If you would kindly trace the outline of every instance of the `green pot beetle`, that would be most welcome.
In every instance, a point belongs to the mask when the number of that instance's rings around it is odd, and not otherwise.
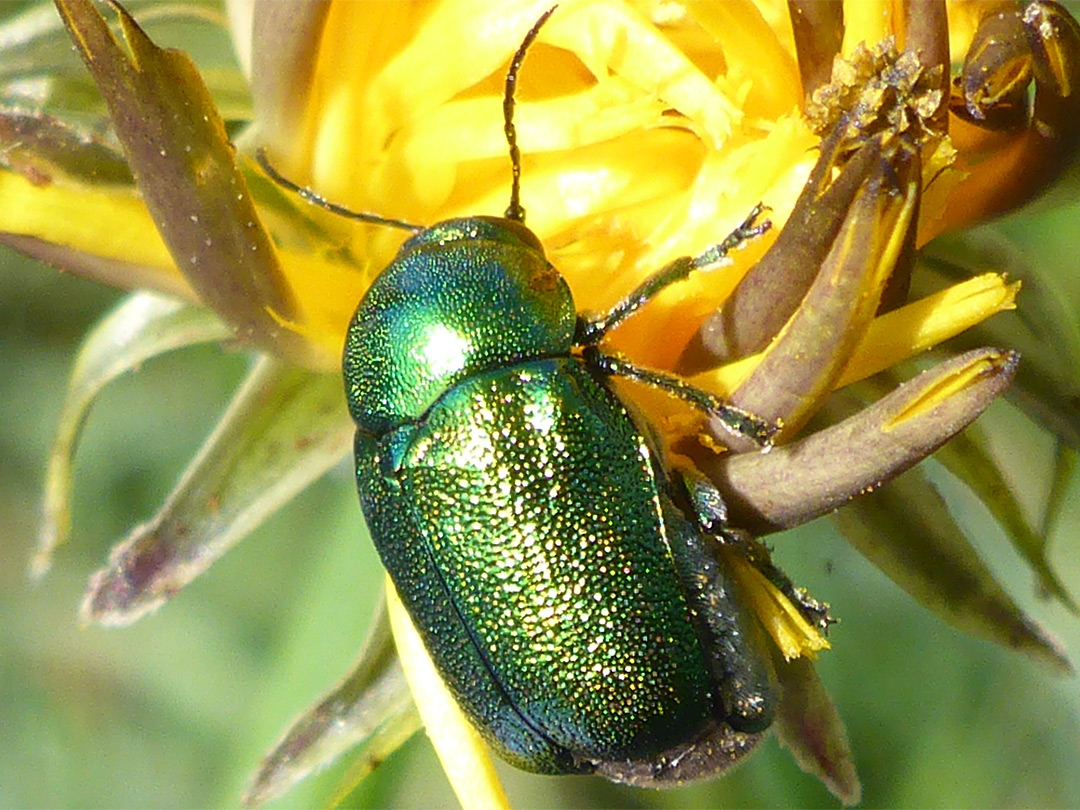
[[[377,277],[356,310],[344,346],[344,377],[349,408],[356,425],[356,480],[362,508],[379,554],[446,684],[486,740],[505,760],[526,770],[550,774],[590,773],[641,786],[663,786],[718,774],[753,748],[770,724],[779,696],[761,627],[747,609],[719,550],[735,548],[787,592],[794,591],[759,544],[728,528],[719,492],[695,470],[675,468],[665,460],[651,426],[614,388],[609,378],[619,375],[663,390],[721,418],[728,428],[766,445],[774,428],[675,377],[639,368],[599,348],[606,335],[661,290],[768,228],[759,206],[728,238],[697,258],[682,258],[660,270],[604,315],[578,313],[568,286],[525,223],[519,200],[520,159],[512,117],[516,79],[526,52],[553,8],[532,27],[514,56],[506,81],[503,116],[514,176],[506,217],[478,216],[444,221],[427,228],[341,208],[281,177],[260,153],[262,166],[275,181],[336,213],[413,232],[388,267]]]

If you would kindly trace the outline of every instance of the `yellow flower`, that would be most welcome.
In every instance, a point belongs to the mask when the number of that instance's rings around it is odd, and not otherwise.
[[[1059,6],[956,3],[921,9],[881,1],[839,4],[566,1],[544,27],[521,73],[516,112],[527,222],[570,285],[579,310],[605,312],[658,270],[681,257],[704,255],[763,201],[772,230],[661,292],[604,344],[642,367],[673,373],[779,427],[777,448],[766,454],[661,390],[624,387],[657,427],[673,457],[685,458],[722,488],[731,525],[762,533],[798,525],[905,471],[972,421],[1011,381],[1017,360],[1010,352],[984,348],[955,356],[846,420],[836,416],[837,388],[862,405],[881,394],[864,381],[1012,307],[1018,285],[987,273],[908,300],[916,249],[934,237],[1010,207],[1036,194],[1075,151],[1077,26]],[[136,294],[90,337],[75,371],[47,481],[45,525],[34,571],[42,573],[67,533],[71,459],[86,411],[105,382],[156,353],[193,342],[235,340],[265,355],[161,512],[117,547],[86,595],[84,619],[126,625],[157,607],[349,449],[351,433],[337,375],[348,320],[374,277],[392,261],[404,236],[397,230],[348,220],[304,203],[269,181],[251,157],[262,146],[279,172],[338,204],[423,226],[474,213],[500,215],[508,201],[510,164],[503,132],[503,75],[523,35],[548,7],[546,2],[333,3],[232,10],[241,60],[251,80],[254,114],[250,126],[226,128],[196,70],[182,53],[159,49],[119,7],[120,40],[87,0],[56,0],[61,16],[102,93],[126,159],[61,117],[12,109],[5,114],[5,171],[0,172],[0,233],[21,250],[109,283],[166,293],[171,299]],[[829,645],[796,597],[737,554],[726,555],[745,598],[777,645],[777,669],[787,693],[778,731],[797,759],[845,801],[857,800],[859,789],[842,726],[804,658]],[[950,522],[931,527],[921,556],[853,534],[856,547],[928,606],[962,627],[1067,669],[1065,658],[1017,608]],[[248,798],[262,801],[363,737],[371,760],[390,752],[417,727],[411,704],[400,699],[375,713],[367,704],[378,682],[405,694],[380,618],[357,670],[327,700],[351,696],[347,708],[304,715],[270,756]],[[505,801],[479,743],[449,701],[418,685],[429,662],[390,588],[390,622],[423,718],[464,805],[489,806]],[[996,508],[1048,592],[1073,607],[1037,540],[1006,497]],[[969,57],[954,91],[947,72],[949,52]],[[1021,178],[1001,171],[1019,164],[1033,169]],[[1035,76],[1034,110],[1021,105]],[[795,438],[812,418],[817,430]]]

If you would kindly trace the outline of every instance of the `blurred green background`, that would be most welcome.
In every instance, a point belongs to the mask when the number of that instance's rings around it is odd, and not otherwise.
[[[207,347],[158,359],[109,388],[91,416],[77,460],[73,536],[42,583],[30,583],[25,572],[34,547],[45,463],[74,351],[86,331],[120,295],[5,252],[0,252],[0,660],[0,807],[235,807],[244,784],[288,722],[341,676],[357,651],[381,585],[382,569],[366,536],[347,465],[324,478],[157,613],[126,629],[79,628],[75,614],[88,576],[104,563],[110,545],[153,513],[215,420],[249,363],[245,356]],[[831,633],[834,650],[821,656],[819,670],[847,724],[868,807],[1080,807],[1080,680],[1060,677],[1012,653],[962,635],[927,614],[845,544],[825,519],[771,539],[778,560],[796,582],[830,603],[841,622]],[[502,768],[514,807],[833,807],[836,801],[771,738],[750,761],[724,780],[663,794],[619,788],[597,779],[535,777]],[[1024,296],[1052,296],[1073,320],[1080,306],[1077,265],[1080,211],[1073,194],[1038,220],[1027,218],[996,226],[1052,284],[1029,278]],[[1037,596],[1030,573],[979,504],[942,474],[936,478],[967,531],[1020,604],[1060,641],[1074,662],[1080,662],[1080,620]],[[453,797],[421,733],[348,797],[349,806],[453,807]],[[1049,436],[1006,403],[997,403],[980,422],[994,433],[1005,471],[1035,517],[1045,505],[1053,446]],[[1051,558],[1074,594],[1080,593],[1080,481],[1075,483],[1054,528]],[[324,806],[342,780],[348,758],[272,805],[281,807]]]

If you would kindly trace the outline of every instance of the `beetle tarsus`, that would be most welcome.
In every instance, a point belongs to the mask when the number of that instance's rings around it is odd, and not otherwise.
[[[613,306],[608,312],[583,318],[578,325],[577,342],[584,344],[597,344],[610,332],[667,287],[686,279],[692,271],[714,265],[723,259],[731,250],[764,233],[772,226],[768,220],[755,224],[759,216],[768,208],[759,202],[744,220],[723,240],[694,258],[684,256],[675,259],[647,278],[627,296]]]
[[[728,252],[744,243],[765,233],[772,227],[772,222],[766,219],[759,223],[755,224],[759,216],[770,209],[759,201],[751,210],[748,216],[723,240],[693,259],[691,269],[700,269],[715,264],[724,258]]]
[[[717,420],[733,434],[751,439],[764,450],[771,448],[773,436],[782,428],[780,424],[766,421],[749,412],[723,401],[720,397],[691,385],[679,377],[635,365],[615,355],[603,352],[595,346],[587,345],[582,348],[582,357],[589,366],[604,374],[625,378],[653,387],[684,401]]]

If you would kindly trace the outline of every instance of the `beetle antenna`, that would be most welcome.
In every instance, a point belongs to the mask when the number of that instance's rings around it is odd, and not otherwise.
[[[367,223],[405,230],[415,235],[426,229],[422,226],[368,212],[359,212],[329,201],[308,187],[303,187],[283,176],[269,161],[265,148],[259,147],[256,152],[256,159],[259,165],[271,180],[277,185],[300,196],[304,200],[337,215]]]
[[[517,142],[516,128],[513,122],[514,100],[518,75],[528,49],[536,38],[540,30],[558,6],[554,6],[544,12],[528,32],[515,53],[506,77],[503,103],[504,131],[509,149],[512,168],[512,181],[510,202],[504,218],[524,223],[525,212],[520,203],[520,177],[521,173],[520,152]]]

